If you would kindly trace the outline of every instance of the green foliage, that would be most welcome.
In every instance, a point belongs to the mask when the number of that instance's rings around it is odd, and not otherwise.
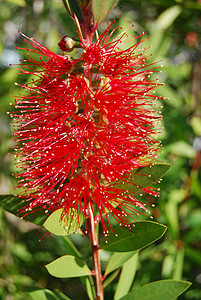
[[[80,225],[82,225],[83,221],[83,214],[82,216],[81,212],[79,216],[74,216],[73,214],[73,210],[69,210],[67,214],[64,215],[63,213],[63,209],[59,209],[51,214],[46,220],[44,224],[44,226],[47,230],[56,235],[62,236],[71,234],[75,232],[79,229]]]
[[[165,30],[173,23],[180,13],[181,13],[182,9],[178,4],[167,9],[162,13],[161,14],[156,21],[155,25],[157,30]]]
[[[83,260],[79,259],[79,258],[68,255],[66,255],[59,258],[47,265],[46,266],[47,269],[49,273],[53,276],[60,278],[77,277],[91,275],[91,271],[90,270]]]
[[[26,6],[26,1],[24,0],[7,0],[7,1],[12,3],[13,4],[18,5],[23,7]]]
[[[123,183],[118,182],[115,186],[116,188],[120,188],[137,193],[139,193],[142,189],[147,187],[158,181],[162,176],[164,176],[171,166],[170,164],[160,163],[144,167],[141,167],[137,169],[133,170],[132,177],[133,181],[132,185],[131,183],[121,182]]]
[[[136,253],[134,252],[130,252],[120,253],[116,252],[115,254],[114,252],[110,259],[108,263],[106,268],[105,273],[104,275],[108,275],[111,272],[119,268],[130,258]]]
[[[41,290],[36,290],[29,293],[30,297],[33,299],[31,300],[40,300],[38,299],[43,300],[70,300],[70,298],[69,298],[60,292],[58,293],[53,293],[52,291],[45,289],[39,289]]]
[[[157,240],[162,237],[166,230],[166,226],[154,222],[148,221],[137,222],[133,223],[133,226],[129,229],[119,226],[112,230],[114,231],[109,232],[109,236],[107,236],[107,240],[103,240],[100,244],[101,249],[108,251],[121,252],[127,252],[141,249],[149,245]]]
[[[26,204],[24,201],[24,199],[21,199],[13,195],[0,195],[0,206],[7,211],[17,216],[20,216],[20,211]],[[45,211],[41,211],[31,214],[30,214],[24,217],[24,219],[29,221],[37,225],[42,226],[44,222],[44,221],[47,217],[47,215],[43,212]]]
[[[97,26],[98,27],[107,17],[117,2],[119,0],[92,0],[92,9],[94,20],[95,26]]]
[[[168,230],[164,238],[164,242],[155,244],[140,250],[137,267],[137,274],[133,286],[135,295],[150,282],[161,279],[183,278],[193,283],[191,288],[177,299],[188,300],[201,299],[199,277],[201,264],[199,244],[201,228],[200,219],[200,150],[197,146],[196,137],[199,145],[200,127],[200,43],[201,29],[199,24],[201,5],[198,1],[134,0],[120,1],[117,6],[109,16],[110,20],[117,19],[117,24],[125,28],[134,23],[134,29],[129,29],[129,34],[140,35],[144,30],[151,39],[144,42],[145,47],[153,46],[146,53],[153,52],[149,62],[158,61],[164,66],[161,73],[154,73],[165,85],[157,88],[157,94],[171,99],[157,102],[162,106],[164,133],[160,135],[164,148],[159,161],[168,161],[173,165],[160,184],[161,196],[156,202],[156,207],[152,213],[155,221],[168,225]],[[0,274],[1,279],[0,292],[0,299],[5,300],[9,298],[17,300],[32,299],[24,295],[33,286],[46,289],[50,287],[56,296],[56,289],[61,290],[72,299],[93,299],[93,291],[90,298],[85,290],[91,290],[91,283],[87,277],[87,288],[77,278],[61,280],[50,276],[43,266],[65,254],[72,255],[85,260],[91,268],[92,263],[88,244],[82,235],[58,237],[51,236],[43,238],[39,244],[38,240],[45,232],[38,233],[39,229],[32,224],[18,219],[0,210],[1,267]],[[67,34],[73,37],[76,29],[71,17],[67,15],[61,2],[54,0],[40,2],[45,5],[41,8],[35,4],[39,1],[31,1],[10,0],[1,2],[0,17],[1,30],[0,34],[1,40],[0,53],[2,60],[0,67],[0,77],[1,81],[0,90],[1,99],[0,106],[0,194],[14,195],[13,187],[15,183],[11,175],[15,170],[12,155],[8,155],[9,149],[14,147],[9,124],[10,119],[6,112],[12,110],[8,103],[14,102],[14,98],[9,98],[10,94],[19,96],[19,89],[12,82],[23,83],[24,78],[19,81],[17,77],[18,70],[3,63],[3,52],[9,48],[16,55],[15,45],[23,46],[23,41],[17,33],[19,28],[54,51],[59,52],[57,44],[61,37]],[[105,283],[111,282],[106,286],[105,293],[106,299],[113,299],[118,279],[123,266],[134,253],[130,252],[123,253],[119,252],[103,258],[103,269],[106,273]],[[1,205],[10,203],[12,213],[16,214],[22,203],[14,201],[16,205],[15,209],[10,197],[2,196],[0,200]],[[28,219],[34,222],[35,217],[41,219],[36,223],[42,225],[47,215],[43,214],[44,220],[37,215],[29,214]],[[194,45],[190,46],[188,38],[196,34]],[[102,22],[99,33],[104,29],[108,20]],[[145,201],[153,203],[154,199],[149,195]],[[117,261],[114,265],[113,255]]]
[[[133,255],[128,261],[124,263],[119,280],[114,296],[114,300],[117,300],[128,293],[133,283],[137,269],[138,257],[138,252],[134,254]]]
[[[124,297],[120,298],[120,300],[139,300],[137,299],[146,300],[159,300],[163,299],[166,300],[170,300],[174,299],[184,292],[187,288],[188,289],[191,284],[192,283],[184,281],[168,280],[160,280],[162,281],[158,281],[147,284],[139,288],[135,289]]]
[[[79,20],[83,20],[83,16],[80,6],[77,1],[78,0],[62,0],[66,9],[70,16],[74,17],[74,13],[78,18]]]

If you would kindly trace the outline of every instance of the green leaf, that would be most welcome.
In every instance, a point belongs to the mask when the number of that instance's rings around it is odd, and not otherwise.
[[[46,266],[47,269],[49,273],[53,276],[60,278],[64,278],[77,277],[91,275],[91,271],[90,270],[84,261],[76,257],[68,255],[66,255],[59,258],[47,265]]]
[[[74,19],[74,14],[76,15],[79,20],[83,20],[83,16],[81,8],[78,2],[76,1],[78,0],[62,0],[64,5],[64,6],[71,17],[72,16]]]
[[[19,210],[26,205],[26,202],[24,202],[24,199],[21,199],[13,195],[0,195],[0,206],[7,211],[19,217]],[[38,212],[33,212],[29,214],[25,217],[23,219],[31,222],[37,225],[42,226],[47,216],[44,211],[36,211]]]
[[[173,273],[172,278],[178,280],[182,279],[183,272],[184,258],[184,248],[178,249],[180,248],[176,249],[176,257],[174,265],[174,269]]]
[[[86,282],[85,280],[86,286],[86,288],[87,294],[89,298],[89,300],[94,300],[96,299],[96,295],[94,294],[96,294],[95,290],[94,283],[92,276],[88,276],[87,278],[86,276]]]
[[[63,294],[61,291],[57,290],[56,289],[55,293],[59,299],[60,300],[70,300],[70,298]]]
[[[30,297],[34,300],[70,300],[70,298],[69,298],[60,292],[56,293],[54,293],[51,291],[47,289],[41,289],[37,290],[34,291],[30,292],[29,293]]]
[[[171,41],[172,41],[169,35],[165,35],[164,32],[163,32],[159,30],[155,30],[150,34],[150,38],[149,45],[152,45],[151,51],[153,55],[149,58],[149,60],[154,61],[157,59],[165,57],[171,45]]]
[[[103,285],[104,290],[106,286],[107,286],[116,278],[120,271],[120,269],[118,269],[110,275],[108,276],[106,276],[108,277],[104,280]]]
[[[73,233],[77,231],[82,224],[83,222],[83,214],[82,216],[81,212],[79,216],[75,215],[73,216],[74,211],[70,209],[66,215],[63,215],[63,209],[58,209],[58,210],[52,213],[47,219],[44,224],[44,226],[47,230],[56,235],[61,236],[68,235]]]
[[[155,222],[149,221],[141,221],[133,223],[134,227],[130,230],[124,227],[118,226],[113,230],[114,234],[110,230],[107,240],[107,244],[104,239],[100,244],[100,248],[107,251],[120,252],[127,252],[131,251],[138,250],[147,246],[159,239],[165,232],[167,228],[166,226]]]
[[[40,289],[42,290],[37,290],[29,293],[30,297],[34,300],[39,300],[37,299],[44,300],[58,300],[58,298],[53,294],[54,293],[46,289]]]
[[[89,277],[83,278],[81,277],[80,279],[83,285],[84,286],[85,286],[86,291],[90,300],[94,300],[95,298],[95,289],[94,282],[92,276],[87,276]],[[82,256],[81,254],[75,246],[67,236],[64,236],[62,237],[63,241],[66,251],[67,254],[70,255],[74,256],[78,258],[82,258]]]
[[[108,263],[105,271],[105,275],[107,275],[111,272],[117,269],[118,268],[120,268],[132,255],[133,257],[134,252],[128,252],[122,253],[116,252],[118,253],[114,253],[111,257]]]
[[[138,260],[139,253],[137,252],[126,262],[124,264],[121,273],[120,278],[118,282],[117,287],[115,291],[114,300],[117,300],[128,293],[132,285],[136,273]]]
[[[194,248],[187,245],[185,245],[185,255],[197,265],[199,265],[201,268],[201,260],[200,251]]]
[[[7,1],[12,3],[13,4],[23,7],[27,6],[26,5],[26,1],[24,0],[7,0]]]
[[[159,95],[166,98],[169,98],[169,100],[165,103],[175,108],[181,108],[183,104],[183,101],[180,94],[172,87],[166,82],[164,86],[159,86],[156,88],[156,92],[158,96]]]
[[[181,12],[182,10],[181,6],[177,5],[176,5],[167,9],[162,13],[161,14],[158,18],[156,22],[156,25],[157,29],[161,30],[165,30],[166,29],[171,25]]]
[[[63,236],[62,239],[63,237],[63,241],[66,251],[67,254],[70,255],[80,258],[83,256],[81,254],[72,242],[67,236]]]
[[[120,298],[120,300],[162,300],[160,299],[167,300],[171,300],[177,297],[187,290],[191,284],[191,283],[186,281],[166,280],[160,280],[162,281],[158,281],[147,284],[141,287],[135,289],[124,297]]]
[[[94,23],[96,28],[106,19],[109,14],[116,4],[118,0],[92,0],[92,11],[94,19]]]
[[[159,164],[150,165],[145,167],[141,167],[134,170],[133,170],[132,174],[132,178],[133,184],[124,182],[121,182],[114,185],[114,187],[119,188],[137,193],[137,192],[141,191],[141,189],[149,186],[156,182],[163,176],[164,176],[171,166],[171,164],[161,163],[162,164],[157,163]]]
[[[189,158],[194,158],[196,155],[196,150],[188,143],[184,141],[178,141],[171,144],[170,144],[166,147],[166,151],[167,151],[179,156],[179,157],[183,156]]]

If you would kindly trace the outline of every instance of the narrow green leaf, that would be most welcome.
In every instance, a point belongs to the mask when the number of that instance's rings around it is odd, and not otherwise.
[[[184,248],[179,249],[179,247],[176,252],[176,257],[175,261],[173,274],[172,278],[176,280],[181,280],[182,278],[183,273],[184,257]]]
[[[166,278],[171,277],[173,269],[174,269],[174,253],[173,255],[171,251],[171,254],[166,255],[163,259],[162,265],[162,269],[161,272],[162,278]]]
[[[189,246],[186,243],[185,248],[185,255],[197,265],[199,265],[201,268],[201,258],[200,251],[194,248]]]
[[[49,273],[53,276],[60,278],[64,278],[77,277],[91,275],[91,271],[90,270],[84,261],[76,257],[68,255],[66,255],[59,258],[47,265],[46,266],[47,269]]]
[[[127,228],[119,226],[113,230],[114,234],[110,231],[107,240],[107,244],[104,239],[100,244],[100,248],[107,251],[120,252],[127,252],[131,251],[138,250],[147,246],[159,239],[166,231],[167,227],[161,224],[155,222],[149,221],[141,221],[133,223],[134,227],[129,230]]]
[[[71,17],[72,16],[74,19],[74,14],[76,15],[79,20],[83,20],[83,16],[81,8],[78,2],[76,1],[78,0],[62,0],[64,5],[64,6]]]
[[[63,237],[63,241],[66,251],[67,254],[70,255],[80,258],[83,256],[81,254],[72,242],[67,236],[63,236],[62,239]]]
[[[18,215],[18,213],[19,209],[23,207],[25,205],[24,200],[17,197],[18,196],[10,195],[0,195],[0,206],[7,211],[13,213],[14,215]]]
[[[57,290],[56,289],[55,293],[59,299],[60,300],[70,300],[70,298],[63,294],[61,291]]]
[[[63,209],[58,209],[58,210],[52,213],[47,219],[44,224],[44,227],[50,232],[56,235],[61,236],[68,235],[73,233],[77,231],[82,224],[83,222],[83,217],[81,213],[80,214],[79,216],[75,215],[73,216],[74,211],[73,211],[70,209],[66,215],[63,215]]]
[[[196,152],[195,148],[188,143],[184,141],[178,141],[171,144],[170,144],[166,147],[166,151],[170,152],[179,156],[179,157],[183,156],[184,157],[191,158],[195,158],[196,154]]]
[[[182,10],[181,6],[177,5],[170,7],[163,12],[161,14],[158,18],[156,22],[156,25],[157,29],[164,30],[168,28],[174,21],[179,15],[180,14]]]
[[[66,0],[62,0],[64,6],[66,10],[70,16],[73,16],[72,11],[71,11],[67,1]]]
[[[0,195],[0,205],[2,208],[18,217],[20,217],[19,214],[19,210],[26,205],[26,202],[24,202],[24,199],[21,199],[16,196],[12,195]],[[25,220],[29,221],[37,225],[42,226],[47,216],[44,211],[36,211],[38,212],[33,212],[27,215],[24,219]]]
[[[88,276],[87,278],[86,276],[86,288],[87,294],[89,298],[89,300],[94,300],[96,299],[95,290],[94,282],[92,278],[92,276]]]
[[[95,27],[98,27],[107,17],[116,4],[118,0],[92,0],[92,12],[93,14]]]
[[[182,107],[183,103],[183,101],[181,95],[176,92],[173,87],[170,86],[170,83],[169,85],[168,82],[163,86],[159,86],[156,88],[156,92],[158,96],[159,95],[163,97],[169,98],[169,99],[166,103],[171,106],[178,109]]]
[[[82,283],[85,288],[87,293],[90,300],[94,300],[95,298],[95,289],[94,282],[92,276],[89,276],[85,278],[81,277],[80,278],[80,279]],[[67,254],[73,256],[77,257],[78,258],[82,258],[82,256],[81,254],[72,242],[69,237],[65,236],[62,236],[63,241],[66,251]]]
[[[35,290],[31,292],[29,292],[30,297],[34,300],[70,300],[70,298],[69,298],[65,295],[60,292],[54,293],[51,291],[47,289],[37,289],[39,290]]]
[[[138,260],[139,253],[137,252],[126,262],[124,264],[121,273],[119,281],[117,287],[115,291],[114,300],[117,300],[128,293],[131,287],[136,273]]]
[[[58,300],[58,299],[54,294],[54,293],[46,289],[40,289],[42,290],[37,290],[29,293],[30,297],[34,300],[39,300],[37,299],[44,300]]]
[[[171,166],[171,164],[162,163],[158,164],[150,165],[145,167],[141,167],[136,169],[132,171],[132,176],[133,184],[131,183],[121,182],[117,184],[114,185],[114,187],[123,189],[134,192],[139,192],[143,188],[147,187],[158,181],[162,176],[164,176]]]
[[[171,300],[177,297],[187,290],[191,284],[191,283],[186,281],[166,280],[160,280],[162,281],[158,281],[147,284],[141,287],[135,289],[124,297],[120,298],[120,300],[162,300],[160,299],[167,300]]]
[[[116,278],[120,271],[120,269],[118,269],[110,275],[108,276],[106,276],[108,277],[104,280],[103,285],[104,290],[106,286],[107,286]]]
[[[120,268],[132,255],[133,257],[134,252],[128,252],[122,253],[116,252],[118,253],[114,253],[111,257],[107,265],[105,272],[105,276],[109,274],[111,272],[117,269],[118,268]]]

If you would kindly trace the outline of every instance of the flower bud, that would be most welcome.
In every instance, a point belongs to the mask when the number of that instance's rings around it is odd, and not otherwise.
[[[64,51],[68,52],[72,51],[75,47],[79,47],[79,41],[76,40],[66,35],[67,36],[64,36],[58,44],[61,50]]]

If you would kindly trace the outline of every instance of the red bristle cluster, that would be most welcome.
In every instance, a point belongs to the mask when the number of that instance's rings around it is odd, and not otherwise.
[[[159,84],[149,79],[150,74],[154,71],[152,67],[145,64],[146,60],[144,52],[141,48],[141,38],[137,37],[134,45],[125,50],[121,50],[121,45],[136,39],[127,37],[125,32],[111,40],[110,26],[96,42],[88,46],[82,42],[80,44],[83,50],[78,59],[73,59],[64,54],[58,55],[52,52],[34,40],[26,37],[26,41],[34,48],[26,49],[28,60],[23,60],[19,70],[23,74],[31,74],[35,76],[31,83],[22,85],[28,91],[28,95],[16,98],[16,111],[14,115],[15,130],[14,135],[17,142],[16,158],[18,162],[19,172],[16,176],[19,180],[19,187],[23,191],[20,196],[26,199],[28,203],[22,210],[23,216],[33,210],[43,209],[47,212],[62,208],[66,213],[71,209],[77,213],[83,212],[85,220],[87,216],[88,203],[95,203],[99,212],[96,219],[102,221],[104,231],[108,232],[103,216],[108,220],[108,212],[121,224],[129,227],[128,216],[132,218],[138,213],[137,206],[146,211],[145,204],[138,201],[135,195],[115,186],[120,181],[133,182],[131,174],[136,168],[153,163],[160,147],[160,142],[156,140],[157,131],[156,124],[161,118],[155,108],[154,102],[158,97],[154,95],[153,91]],[[38,54],[38,60],[32,57],[31,53]],[[148,188],[144,192],[156,194]]]

